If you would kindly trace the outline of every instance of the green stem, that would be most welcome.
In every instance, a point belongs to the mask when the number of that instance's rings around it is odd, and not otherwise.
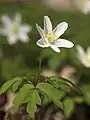
[[[42,60],[40,59],[39,58],[39,63],[38,70],[36,78],[36,83],[37,85],[39,81],[39,77],[41,72],[41,64]]]

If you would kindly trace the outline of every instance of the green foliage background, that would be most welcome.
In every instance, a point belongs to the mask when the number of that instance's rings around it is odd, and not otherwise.
[[[77,64],[76,56],[75,55],[77,54],[73,54],[77,51],[75,51],[75,47],[72,49],[61,49],[61,53],[59,54],[55,53],[50,49],[43,49],[38,47],[35,43],[40,37],[36,29],[36,23],[40,24],[43,28],[43,17],[46,15],[50,17],[52,21],[54,27],[59,23],[63,21],[64,21],[68,22],[69,26],[68,30],[65,33],[62,37],[63,38],[71,40],[75,45],[78,44],[82,45],[85,49],[89,44],[90,46],[90,33],[89,35],[90,28],[90,24],[89,19],[90,21],[90,15],[84,15],[83,13],[66,11],[55,11],[47,7],[38,1],[35,2],[31,2],[30,4],[6,4],[0,4],[0,15],[7,14],[11,17],[13,17],[15,13],[20,12],[22,16],[22,23],[24,23],[24,22],[29,24],[32,25],[32,32],[29,34],[30,38],[30,42],[26,44],[19,42],[12,46],[7,43],[6,37],[0,36],[0,47],[2,51],[3,57],[3,59],[1,56],[1,62],[0,60],[1,66],[1,70],[0,74],[7,79],[9,79],[13,76],[17,76],[16,75],[25,73],[33,70],[35,71],[37,64],[37,59],[40,55],[40,53],[43,58],[48,58],[48,64],[42,64],[45,66],[55,69],[58,65],[60,61],[60,59],[68,59],[70,63],[74,63]]]
[[[86,15],[82,13],[78,12],[66,11],[55,11],[44,5],[41,2],[37,1],[39,2],[32,2],[29,4],[4,4],[0,4],[0,16],[4,14],[7,14],[12,17],[18,12],[21,13],[22,17],[22,23],[27,23],[31,25],[33,30],[29,33],[30,39],[31,40],[27,43],[23,43],[19,41],[14,45],[9,45],[7,41],[6,37],[0,36],[0,46],[1,50],[0,57],[0,83],[5,82],[3,81],[9,80],[16,76],[20,76],[28,74],[37,74],[38,60],[41,57],[43,59],[42,64],[42,68],[43,68],[47,67],[55,70],[61,65],[62,67],[62,61],[67,61],[65,62],[73,66],[77,69],[76,78],[79,76],[79,82],[81,82],[77,85],[82,89],[82,93],[84,97],[85,102],[89,105],[90,105],[90,94],[89,96],[90,90],[90,69],[88,69],[84,68],[84,66],[80,64],[77,58],[77,55],[75,47],[78,44],[82,45],[85,49],[90,45],[90,21],[89,23],[90,18],[90,14]],[[69,24],[69,28],[68,29],[62,37],[63,38],[70,40],[75,44],[74,48],[70,49],[61,48],[61,53],[59,54],[54,52],[49,48],[44,48],[46,49],[39,48],[36,44],[36,42],[40,37],[36,29],[36,23],[43,27],[43,20],[45,15],[49,16],[50,17],[54,27],[59,23],[65,21]],[[75,93],[73,92],[76,92],[72,90],[71,94],[64,100],[65,113],[67,117],[70,115],[74,108],[75,103],[73,102],[81,103],[83,102],[82,97]],[[57,88],[58,83],[58,79],[56,79],[49,84],[51,84],[55,87]],[[36,106],[37,102],[35,99],[35,103],[32,103],[33,107],[33,111],[36,111]],[[57,104],[61,106],[61,104],[58,99],[57,101],[53,101]],[[34,97],[36,100],[36,94],[38,94],[34,91],[35,92],[32,98],[33,101]],[[68,106],[70,106],[70,111],[67,110]],[[65,87],[67,87],[68,86],[64,86],[64,82],[63,84],[59,83]],[[31,107],[29,104],[28,102],[28,107]],[[72,96],[72,94],[73,94],[77,96]],[[18,80],[15,84],[17,85]],[[10,82],[9,85],[11,85]],[[88,85],[86,84],[89,83]],[[49,95],[50,96],[51,92]],[[29,110],[28,108],[26,109]]]

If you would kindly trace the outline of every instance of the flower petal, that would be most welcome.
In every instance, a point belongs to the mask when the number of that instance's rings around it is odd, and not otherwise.
[[[59,53],[60,51],[60,49],[55,45],[50,45],[50,46],[55,52]]]
[[[45,44],[44,40],[43,39],[39,39],[36,43],[38,46],[44,48],[45,47],[49,47],[49,44]]]
[[[84,3],[82,10],[85,14],[88,14],[90,11],[90,1],[89,0],[85,0]]]
[[[0,34],[5,35],[7,35],[7,31],[8,33],[7,29],[5,29],[1,28],[0,30]]]
[[[7,27],[12,24],[12,22],[8,15],[3,15],[2,17],[1,15],[1,20],[4,25],[4,27]]]
[[[27,33],[30,31],[31,31],[32,27],[31,29],[31,26],[27,25],[21,25],[20,28],[20,33],[23,33],[21,34],[25,33],[24,34]]]
[[[52,24],[48,16],[44,16],[44,28],[45,34],[49,34],[52,33]]]
[[[18,25],[20,25],[21,21],[21,17],[20,13],[16,13],[16,15],[14,19],[14,23]]]
[[[17,42],[17,38],[13,33],[12,35],[8,35],[8,43],[11,44],[11,45],[16,43]]]
[[[55,43],[56,46],[59,47],[72,48],[74,45],[72,42],[64,39],[58,39]]]
[[[76,48],[78,55],[78,57],[82,59],[82,58],[85,54],[84,49],[79,45],[77,45]]]
[[[87,50],[87,54],[90,59],[90,47],[88,47]]]
[[[65,32],[68,27],[68,24],[65,22],[61,22],[63,23],[58,24],[54,30],[53,29],[53,33],[56,37],[57,40],[64,32]]]
[[[27,42],[28,42],[28,35],[24,33],[25,34],[21,34],[19,35],[20,41]]]
[[[40,35],[44,40],[45,38],[45,34],[43,29],[37,24],[36,23],[36,27]]]

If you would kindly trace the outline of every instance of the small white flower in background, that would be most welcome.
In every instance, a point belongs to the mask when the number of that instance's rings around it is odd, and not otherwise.
[[[68,27],[68,24],[65,22],[63,22],[57,25],[57,26],[53,31],[52,28],[52,24],[48,16],[44,16],[44,31],[37,23],[36,26],[38,31],[41,37],[41,39],[39,39],[36,43],[37,45],[43,48],[46,47],[50,47],[56,52],[60,52],[60,49],[58,47],[72,48],[74,45],[73,43],[67,40],[63,39],[59,39],[60,36],[65,32]]]
[[[86,52],[85,53],[84,49],[79,45],[76,46],[77,54],[78,58],[82,64],[86,67],[90,67],[90,47],[88,47]]]
[[[90,13],[90,0],[85,0],[83,12],[86,14]]]
[[[90,0],[75,0],[75,2],[77,6],[82,12],[86,14],[90,13]]]
[[[15,14],[17,15],[13,18],[15,19],[9,19],[11,18],[7,15],[3,15],[1,18],[1,20],[3,24],[3,28],[1,29],[0,30],[0,34],[5,35],[3,36],[7,36],[7,41],[8,39],[9,44],[15,44],[16,43],[18,39],[24,42],[28,42],[28,32],[32,31],[31,30],[31,26],[30,26],[27,24],[21,24],[21,15],[19,14]]]

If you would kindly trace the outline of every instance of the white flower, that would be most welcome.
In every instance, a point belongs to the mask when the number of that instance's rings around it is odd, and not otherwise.
[[[86,67],[90,67],[90,47],[88,47],[86,52],[85,53],[84,49],[79,45],[76,46],[77,51],[77,55],[81,63]]]
[[[19,14],[15,14],[17,15],[13,18],[15,19],[10,19],[8,15],[3,15],[1,18],[1,20],[3,24],[3,28],[1,29],[0,30],[0,34],[5,35],[3,36],[7,36],[7,37],[9,44],[15,44],[16,43],[18,39],[24,42],[28,42],[28,35],[27,35],[30,30],[31,32],[31,26],[30,26],[26,24],[22,24],[21,26],[21,15]]]
[[[85,0],[83,12],[86,14],[90,12],[90,0]]]
[[[76,0],[76,4],[78,7],[83,13],[88,14],[90,11],[90,0]]]
[[[39,39],[36,43],[37,45],[43,48],[46,47],[50,47],[56,52],[60,52],[60,49],[57,47],[61,47],[70,48],[74,46],[74,44],[73,43],[67,40],[63,39],[59,39],[60,36],[65,32],[68,27],[68,24],[65,22],[63,22],[57,25],[57,26],[53,31],[52,28],[52,24],[48,16],[44,16],[44,31],[37,23],[36,26],[38,31],[41,37],[41,39]]]

